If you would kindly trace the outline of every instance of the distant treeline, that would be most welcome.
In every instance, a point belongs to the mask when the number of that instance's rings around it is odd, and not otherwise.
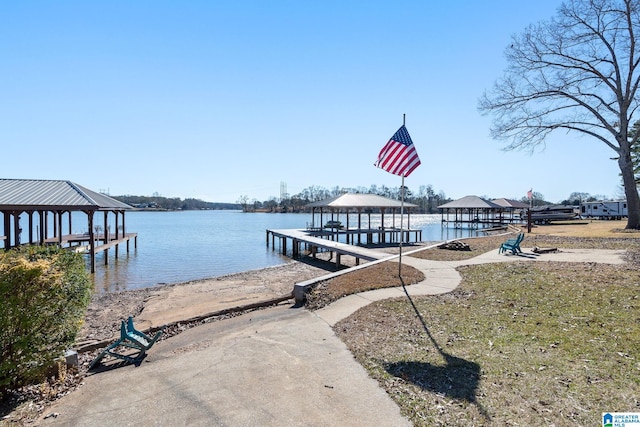
[[[266,201],[259,201],[243,195],[238,199],[237,204],[246,212],[308,212],[307,204],[339,196],[346,193],[359,194],[374,194],[396,200],[401,200],[402,186],[392,187],[371,185],[370,187],[334,187],[330,189],[318,186],[313,186],[306,188],[296,195],[287,195],[279,201],[274,197]],[[416,192],[405,185],[405,202],[417,205],[417,208],[412,209],[412,213],[422,213],[427,214],[440,213],[437,207],[454,200],[445,195],[443,191],[436,192],[431,185],[420,185]],[[558,203],[564,205],[580,205],[581,201],[604,200],[604,196],[597,195],[581,192],[573,192],[567,199]],[[526,195],[514,199],[528,204],[531,202],[533,206],[539,206],[551,204],[541,193],[532,192],[532,201],[528,200]],[[484,195],[480,198],[488,200],[510,197],[503,195],[493,197]]]
[[[159,196],[136,196],[126,195],[124,196],[110,196],[115,199],[128,204],[136,208],[152,210],[237,210],[241,209],[241,205],[232,203],[208,202],[191,198],[184,199],[178,198],[170,198]]]
[[[157,195],[149,196],[111,196],[138,209],[162,210],[241,210],[248,212],[296,213],[309,211],[307,204],[339,196],[346,193],[365,194],[374,194],[397,200],[401,199],[402,187],[372,186],[368,188],[364,187],[349,188],[343,187],[336,187],[329,189],[317,186],[311,186],[292,196],[287,194],[280,200],[273,197],[268,200],[262,201],[251,199],[247,195],[240,196],[236,203],[208,202],[191,198],[184,199],[176,198],[168,198]],[[443,191],[436,192],[431,185],[421,185],[416,192],[405,186],[405,201],[419,206],[411,212],[418,213],[441,213],[436,207],[452,201]],[[604,200],[603,196],[593,196],[588,193],[573,192],[568,199],[559,203],[565,205],[578,205],[583,201]],[[533,192],[533,205],[537,206],[549,204],[541,193]],[[526,196],[516,200],[529,203]],[[481,196],[491,201],[492,197]]]
[[[391,187],[373,185],[369,188],[363,187],[350,188],[340,187],[329,189],[317,186],[311,186],[292,196],[288,195],[279,201],[274,198],[262,202],[255,199],[250,200],[248,196],[241,196],[238,200],[238,205],[246,212],[308,212],[307,204],[339,196],[346,193],[361,194],[374,194],[397,200],[401,199],[401,187]],[[405,186],[405,201],[419,206],[411,211],[415,213],[439,213],[437,206],[452,201],[441,191],[436,193],[431,185],[421,185],[416,193]]]

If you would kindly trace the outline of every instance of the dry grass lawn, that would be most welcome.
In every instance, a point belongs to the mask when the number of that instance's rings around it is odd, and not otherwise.
[[[636,230],[625,230],[626,220],[605,221],[595,220],[580,220],[578,221],[571,221],[557,222],[547,225],[534,226],[531,231],[532,235],[568,236],[571,237],[587,237],[594,238],[603,237],[607,238],[624,237],[640,237],[640,231]]]
[[[459,269],[463,279],[460,287],[450,294],[409,299],[405,297],[370,304],[336,325],[335,330],[360,362],[398,404],[402,412],[417,426],[461,426],[526,425],[585,426],[600,425],[602,411],[640,412],[640,262],[640,233],[622,231],[624,223],[604,221],[536,227],[524,240],[522,247],[594,248],[627,249],[628,263],[621,266],[595,264],[523,262],[463,267]],[[414,255],[432,259],[466,259],[497,248],[505,236],[464,240],[473,249],[469,252],[429,249]],[[386,279],[379,270],[366,277],[366,269],[360,270],[357,282],[397,285],[397,269],[391,268]],[[353,292],[357,290],[356,282],[346,274],[323,289],[347,287]]]

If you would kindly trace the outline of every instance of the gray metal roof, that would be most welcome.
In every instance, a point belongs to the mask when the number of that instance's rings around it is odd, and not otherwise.
[[[132,209],[130,205],[121,202],[110,197],[93,191],[69,181],[57,180],[13,179],[0,179],[0,210],[59,209],[117,210]]]
[[[345,208],[401,208],[402,202],[400,201],[373,194],[356,194],[348,193],[336,197],[308,204],[307,207],[323,207],[336,209]],[[415,204],[405,202],[403,207],[413,208],[419,206]]]
[[[491,200],[493,201],[491,202],[495,203],[504,208],[515,208],[520,209],[529,207],[529,205],[525,203],[510,199],[502,198],[498,199]]]
[[[438,206],[438,209],[498,209],[502,208],[502,206],[487,200],[481,198],[477,196],[469,195],[454,201]]]

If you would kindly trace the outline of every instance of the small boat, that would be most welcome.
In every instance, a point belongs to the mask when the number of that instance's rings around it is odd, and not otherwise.
[[[324,226],[324,228],[341,229],[343,229],[344,228],[341,223],[340,221],[327,221],[327,222]]]

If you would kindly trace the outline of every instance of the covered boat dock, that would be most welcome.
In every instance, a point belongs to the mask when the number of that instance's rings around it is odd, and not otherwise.
[[[520,210],[529,207],[525,204],[509,199],[498,199],[490,201],[474,195],[470,195],[439,206],[437,207],[441,211],[443,227],[453,224],[453,228],[468,228],[475,229],[489,227],[496,227],[505,226],[511,223],[517,222],[521,222],[521,218],[515,214]]]
[[[340,262],[340,255],[349,255],[355,257],[358,264],[361,259],[369,261],[380,258],[380,254],[363,247],[378,244],[399,244],[422,241],[422,229],[410,229],[410,212],[416,205],[372,194],[356,194],[348,193],[340,196],[308,204],[312,214],[311,221],[304,230],[266,230],[267,245],[275,249],[278,238],[282,254],[287,256],[288,248],[287,240],[291,240],[292,257],[296,258],[301,255],[301,243],[314,257],[318,249],[335,253],[337,266]],[[376,226],[372,225],[371,213],[380,213],[380,223]],[[355,225],[350,219],[350,214],[357,214]]]
[[[90,272],[95,273],[96,254],[105,251],[105,264],[108,263],[108,250],[113,247],[117,259],[119,245],[124,243],[128,253],[130,239],[137,247],[137,233],[126,233],[125,211],[132,209],[131,206],[100,193],[95,192],[72,182],[59,180],[10,179],[0,179],[0,211],[3,215],[3,226],[0,240],[4,245],[5,250],[23,244],[37,244],[42,245],[53,244],[90,255]],[[87,218],[87,233],[72,233],[72,212],[83,212]],[[103,224],[94,224],[94,215],[99,212],[103,212]],[[67,216],[67,231],[65,235],[63,217]],[[110,213],[114,222],[113,233],[109,222]],[[21,219],[25,219],[22,213],[26,215],[27,224],[21,224]]]

